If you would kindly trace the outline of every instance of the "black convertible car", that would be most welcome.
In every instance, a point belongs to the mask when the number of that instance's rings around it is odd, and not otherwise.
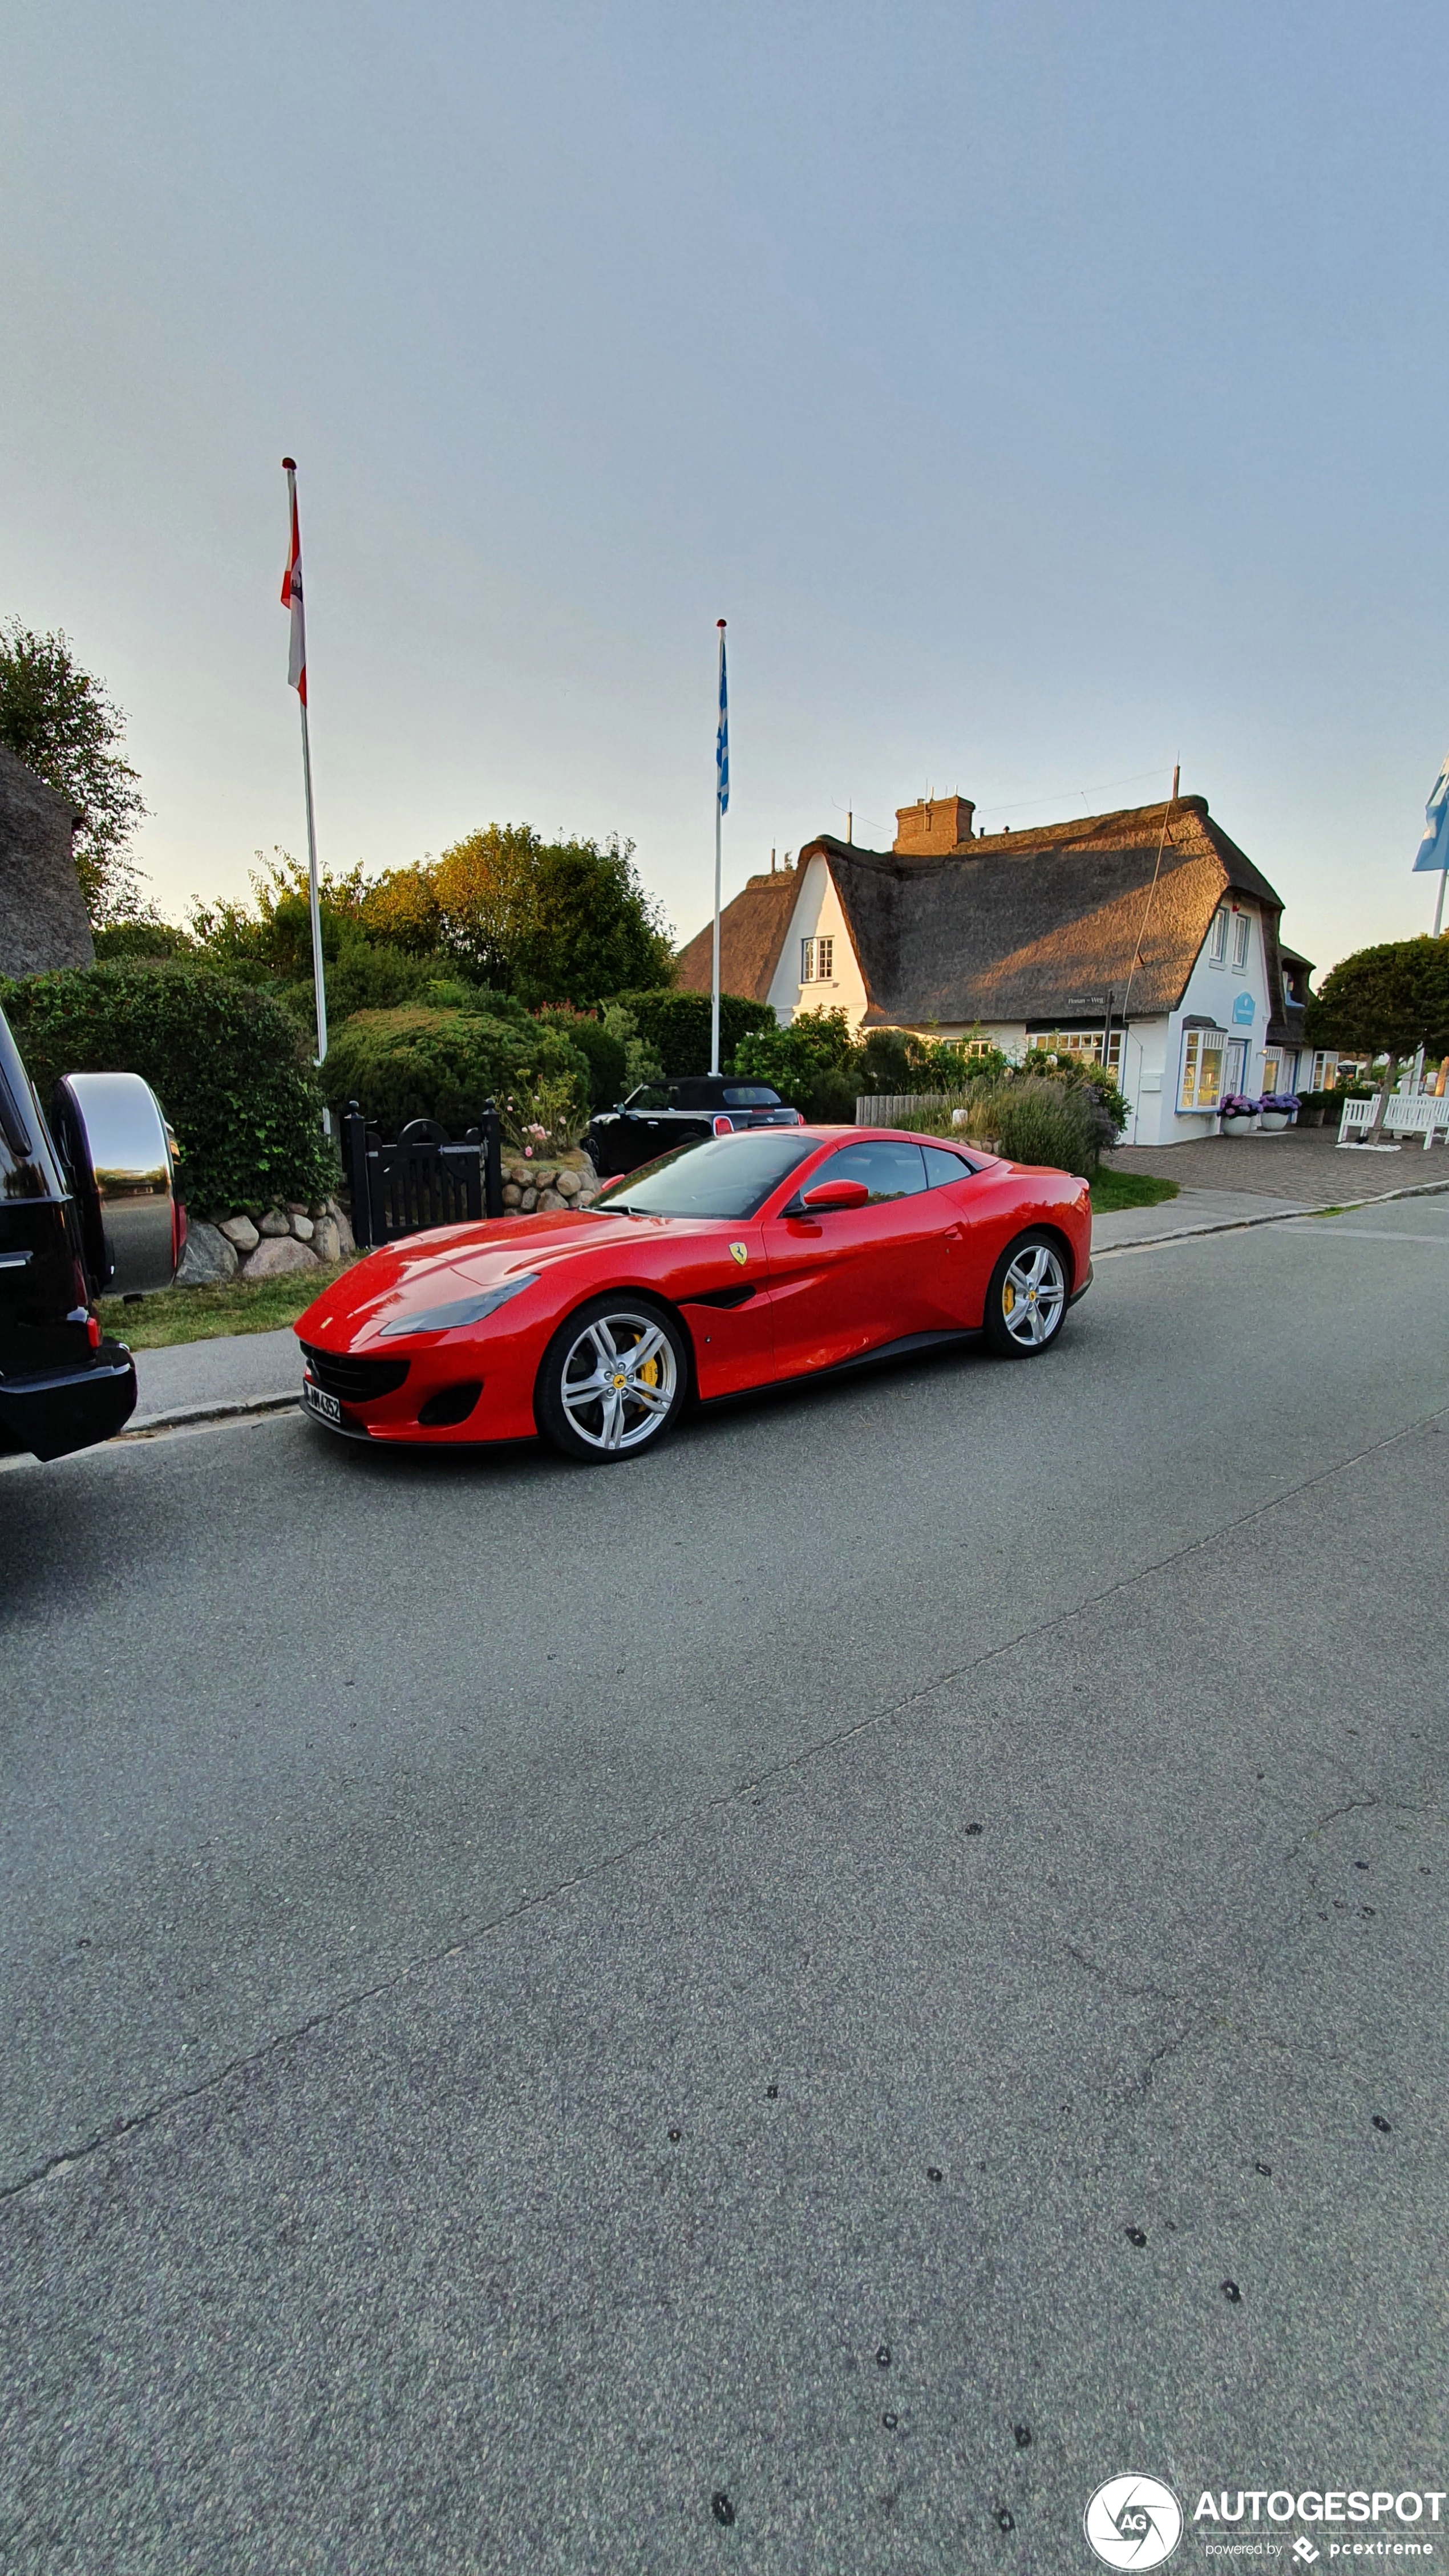
[[[706,1075],[641,1086],[614,1110],[597,1114],[589,1128],[585,1146],[602,1179],[626,1175],[680,1145],[740,1129],[801,1124],[800,1112],[782,1103],[777,1093],[767,1086],[726,1076]]]

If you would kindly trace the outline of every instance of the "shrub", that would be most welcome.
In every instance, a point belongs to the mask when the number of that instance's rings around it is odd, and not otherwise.
[[[1113,1144],[1125,1131],[1131,1106],[1110,1074],[1094,1057],[1076,1053],[1031,1049],[1025,1054],[1017,1071],[1026,1075],[1039,1075],[1073,1089],[1083,1087],[1095,1094],[1104,1112],[1103,1149]]]
[[[181,1193],[194,1214],[227,1215],[239,1206],[292,1198],[312,1202],[336,1185],[336,1160],[321,1131],[322,1097],[297,1024],[274,1000],[199,964],[120,961],[8,983],[0,997],[43,1100],[57,1077],[73,1071],[133,1070],[152,1084],[182,1148]]]
[[[576,1147],[588,1123],[588,1111],[580,1099],[576,1078],[565,1073],[522,1078],[515,1089],[505,1094],[499,1102],[500,1127],[507,1142],[526,1156],[555,1157]]]
[[[665,1079],[708,1073],[710,1064],[711,996],[668,986],[620,992],[612,1000],[629,1011],[636,1024],[639,1036],[655,1052]],[[741,1041],[753,1031],[774,1029],[776,1022],[772,1007],[739,996],[721,994],[721,1066],[731,1067]]]
[[[618,1024],[611,1028],[607,1020],[565,1004],[548,1006],[533,1015],[533,1024],[557,1032],[585,1058],[589,1069],[589,1101],[592,1109],[609,1108],[624,1096],[626,1085],[626,1036]],[[616,1023],[627,1015],[615,1014]]]
[[[976,1095],[967,1132],[983,1136],[994,1133],[999,1151],[1012,1161],[1067,1170],[1089,1179],[1096,1170],[1103,1143],[1103,1114],[1090,1088],[1025,1076],[993,1088],[983,1087]]]
[[[185,930],[157,919],[138,917],[101,925],[92,933],[97,962],[108,962],[125,959],[168,959],[197,954],[195,942]]]
[[[453,1008],[410,1006],[356,1014],[336,1032],[321,1071],[327,1100],[340,1110],[352,1098],[389,1138],[411,1119],[428,1116],[458,1135],[479,1120],[487,1100],[518,1093],[527,1082],[562,1078],[572,1083],[580,1109],[587,1103],[588,1061],[559,1031],[528,1020]]]
[[[846,1013],[840,1008],[829,1012],[799,1013],[788,1028],[764,1027],[748,1033],[735,1048],[734,1072],[772,1085],[785,1101],[813,1119],[853,1121],[855,1097],[858,1089],[857,1052]]]
[[[325,990],[329,1030],[360,1011],[389,1009],[412,1003],[465,1006],[471,998],[470,987],[449,959],[414,955],[401,946],[344,929],[334,954],[324,955]],[[307,1029],[315,1028],[315,995],[309,960],[307,974],[284,987],[281,997]]]
[[[900,1123],[914,1133],[965,1134],[979,1142],[986,1143],[1012,1161],[1070,1171],[1088,1179],[1094,1174],[1102,1147],[1103,1114],[1092,1088],[1028,1076],[974,1086],[954,1103],[948,1099],[941,1108],[902,1119]],[[958,1106],[965,1109],[964,1131],[953,1124],[953,1109]]]

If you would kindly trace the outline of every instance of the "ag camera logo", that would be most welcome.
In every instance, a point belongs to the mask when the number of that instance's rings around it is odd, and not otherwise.
[[[1162,2565],[1177,2548],[1183,2529],[1183,2509],[1172,2488],[1151,2477],[1121,2474],[1106,2481],[1091,2497],[1084,2515],[1084,2535],[1097,2558],[1115,2569],[1150,2569]]]

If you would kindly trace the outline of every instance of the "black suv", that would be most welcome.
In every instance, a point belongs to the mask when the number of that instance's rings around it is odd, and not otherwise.
[[[601,1178],[624,1176],[678,1146],[737,1129],[801,1124],[799,1111],[782,1104],[777,1093],[767,1086],[726,1076],[706,1075],[641,1086],[613,1111],[596,1114],[586,1137],[586,1148]]]
[[[0,1450],[54,1458],[115,1435],[137,1402],[134,1361],[125,1345],[105,1338],[93,1302],[102,1289],[142,1293],[171,1284],[184,1242],[186,1216],[175,1194],[175,1144],[150,1087],[134,1074],[71,1075],[57,1085],[48,1122],[6,1020],[0,1012]]]

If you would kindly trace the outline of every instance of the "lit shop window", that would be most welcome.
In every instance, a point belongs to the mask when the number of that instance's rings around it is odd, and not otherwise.
[[[1215,914],[1210,930],[1207,948],[1208,962],[1220,965],[1226,962],[1229,932],[1229,914],[1225,908],[1220,907]]]
[[[1225,1031],[1216,1029],[1189,1029],[1184,1032],[1178,1107],[1180,1113],[1216,1112],[1220,1104],[1223,1090],[1223,1073],[1227,1040]]]
[[[1086,1057],[1099,1063],[1102,1059],[1102,1027],[1070,1028],[1032,1034],[1029,1041],[1031,1047],[1051,1053]],[[1121,1070],[1122,1029],[1115,1025],[1110,1035],[1108,1065],[1109,1072]]]
[[[806,937],[801,941],[801,968],[800,979],[802,983],[831,980],[833,973],[833,937]]]
[[[1233,963],[1235,969],[1241,970],[1247,965],[1250,934],[1250,916],[1240,913],[1234,918]]]

